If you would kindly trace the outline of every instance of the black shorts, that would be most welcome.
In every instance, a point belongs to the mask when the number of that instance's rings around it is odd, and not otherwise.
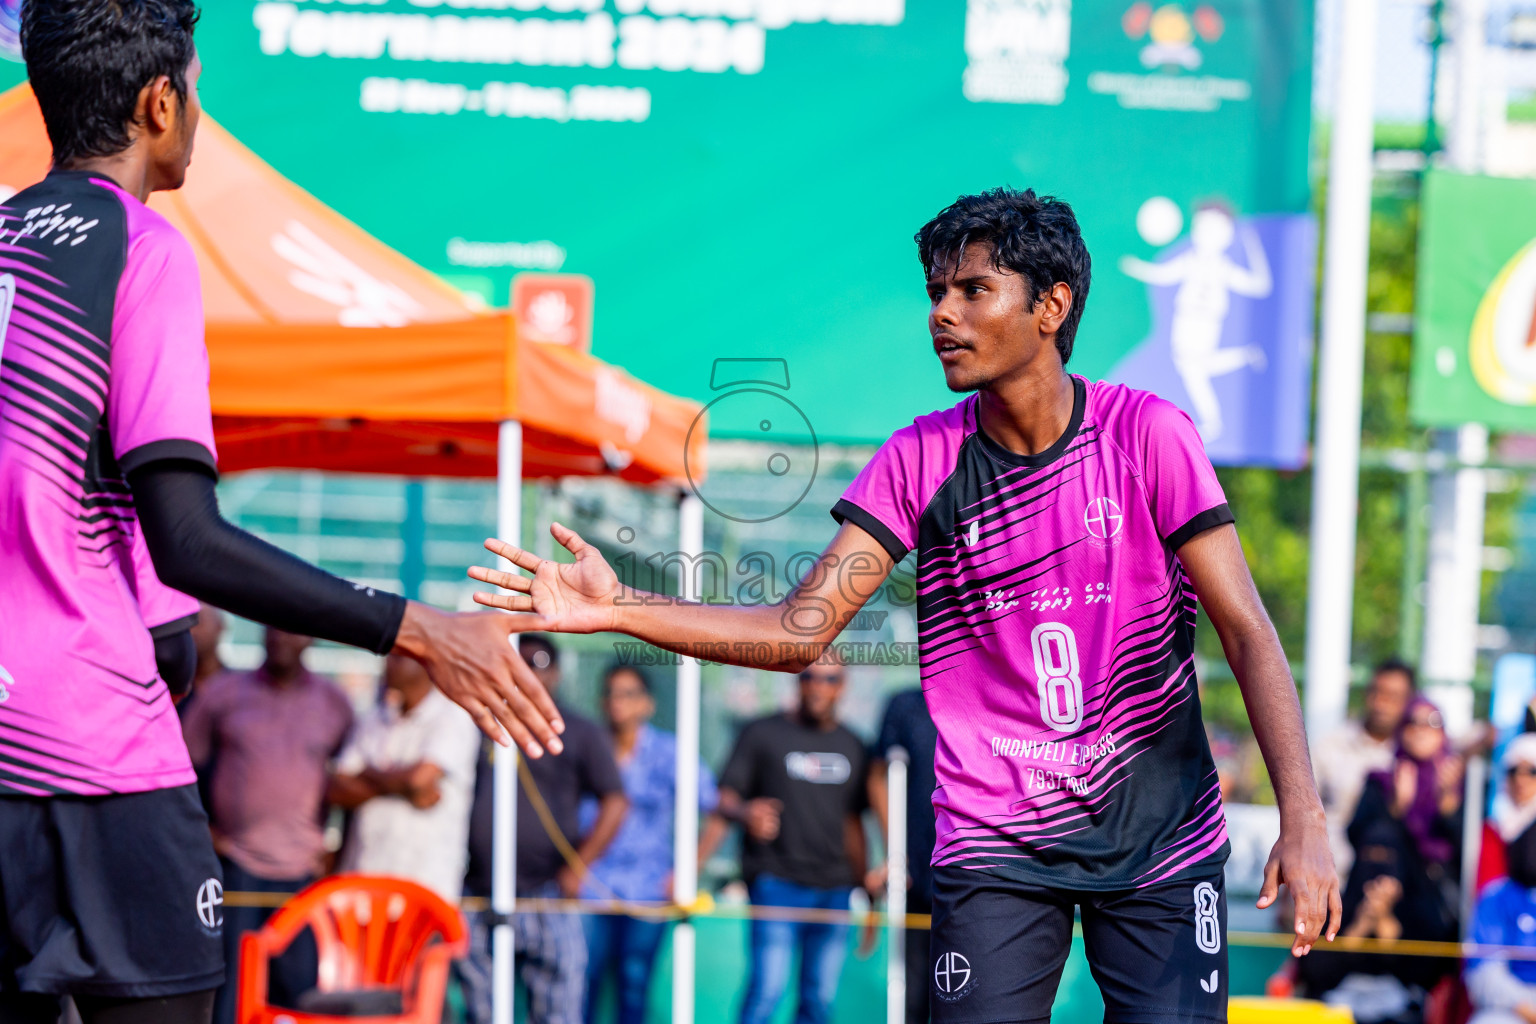
[[[1221,868],[1217,865],[1208,876],[1117,892],[1060,890],[1016,883],[976,870],[937,867],[929,983],[934,1024],[1005,1024],[1048,1021],[1072,938],[1075,907],[1080,905],[1085,949],[1091,971],[1103,994],[1106,1021],[1121,1024],[1170,1024],[1177,1021],[1227,1021],[1226,902]]]
[[[102,797],[0,797],[0,991],[138,998],[172,996],[215,988],[224,982],[222,876],[195,785]]]

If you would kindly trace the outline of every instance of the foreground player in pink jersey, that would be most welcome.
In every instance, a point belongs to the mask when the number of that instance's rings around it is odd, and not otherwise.
[[[153,191],[179,188],[190,159],[199,114],[192,0],[29,0],[22,12],[22,38],[29,76],[53,145],[54,166],[45,180],[0,203],[0,1024],[55,1024],[62,994],[72,995],[87,1024],[204,1024],[222,979],[222,881],[170,691],[191,680],[193,597],[279,628],[419,659],[437,685],[495,738],[516,740],[534,757],[561,749],[559,712],[537,679],[509,645],[510,617],[491,614],[453,616],[330,576],[229,525],[220,517],[198,268],[187,240],[144,203]]]
[[[738,651],[742,664],[794,672],[816,657],[910,551],[915,553],[922,684],[938,731],[932,1007],[940,1024],[1048,1021],[1079,906],[1087,954],[1111,1022],[1225,1021],[1227,989],[1223,866],[1229,851],[1215,770],[1202,726],[1192,659],[1197,597],[1214,624],[1243,693],[1278,799],[1282,823],[1258,906],[1270,906],[1285,883],[1296,902],[1296,956],[1340,927],[1339,892],[1293,681],[1283,652],[1252,581],[1223,492],[1188,416],[1151,394],[1066,373],[1090,284],[1090,259],[1069,206],[1033,193],[1001,189],[957,200],[916,235],[929,295],[932,344],[951,391],[973,393],[955,407],[920,417],[885,443],[832,511],[842,527],[803,582],[779,606],[705,606],[627,593],[596,549],[562,526],[552,532],[577,560],[561,565],[494,540],[486,545],[534,574],[530,579],[476,567],[470,575],[513,591],[480,602],[532,614],[524,627],[575,632],[620,631],[678,653]],[[778,656],[755,662],[753,644]]]

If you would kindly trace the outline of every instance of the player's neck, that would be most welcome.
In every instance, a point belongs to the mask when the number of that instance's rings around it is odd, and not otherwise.
[[[991,439],[1016,454],[1030,456],[1046,451],[1062,437],[1071,422],[1075,399],[1075,389],[1071,378],[1057,361],[1048,366],[993,383],[978,393],[978,417],[981,428]]]
[[[122,152],[109,156],[74,159],[58,166],[60,170],[85,172],[109,179],[141,202],[147,202],[149,195],[154,190],[150,161],[140,145],[134,144]]]

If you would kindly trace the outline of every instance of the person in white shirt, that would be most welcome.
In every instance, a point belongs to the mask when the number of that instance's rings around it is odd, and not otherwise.
[[[433,687],[425,671],[412,660],[394,655],[386,661],[383,700],[360,720],[335,766],[328,793],[331,803],[353,812],[350,832],[339,862],[339,870],[405,878],[421,883],[455,905],[460,898],[466,863],[469,822],[479,744],[477,728],[468,714]]]
[[[1341,874],[1346,873],[1354,855],[1344,833],[1356,810],[1367,775],[1391,769],[1394,757],[1394,738],[1410,700],[1417,691],[1416,675],[1412,666],[1398,659],[1390,659],[1377,665],[1365,693],[1363,718],[1349,720],[1314,747],[1314,769],[1322,802],[1328,818],[1334,856]]]

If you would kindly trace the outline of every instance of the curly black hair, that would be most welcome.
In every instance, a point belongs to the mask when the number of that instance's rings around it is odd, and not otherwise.
[[[1037,304],[1057,281],[1068,284],[1072,294],[1072,306],[1054,339],[1064,365],[1069,361],[1091,283],[1091,260],[1073,210],[1067,203],[1053,197],[1040,197],[1033,191],[1001,187],[977,194],[962,196],[922,227],[915,236],[925,276],[944,273],[973,242],[991,244],[993,266],[1022,275]]]
[[[183,103],[187,94],[186,73],[195,55],[193,32],[200,12],[193,0],[28,0],[22,6],[21,39],[28,75],[43,115],[54,152],[54,164],[62,166],[79,159],[114,155],[128,148],[139,95],[145,86],[164,74]]]

